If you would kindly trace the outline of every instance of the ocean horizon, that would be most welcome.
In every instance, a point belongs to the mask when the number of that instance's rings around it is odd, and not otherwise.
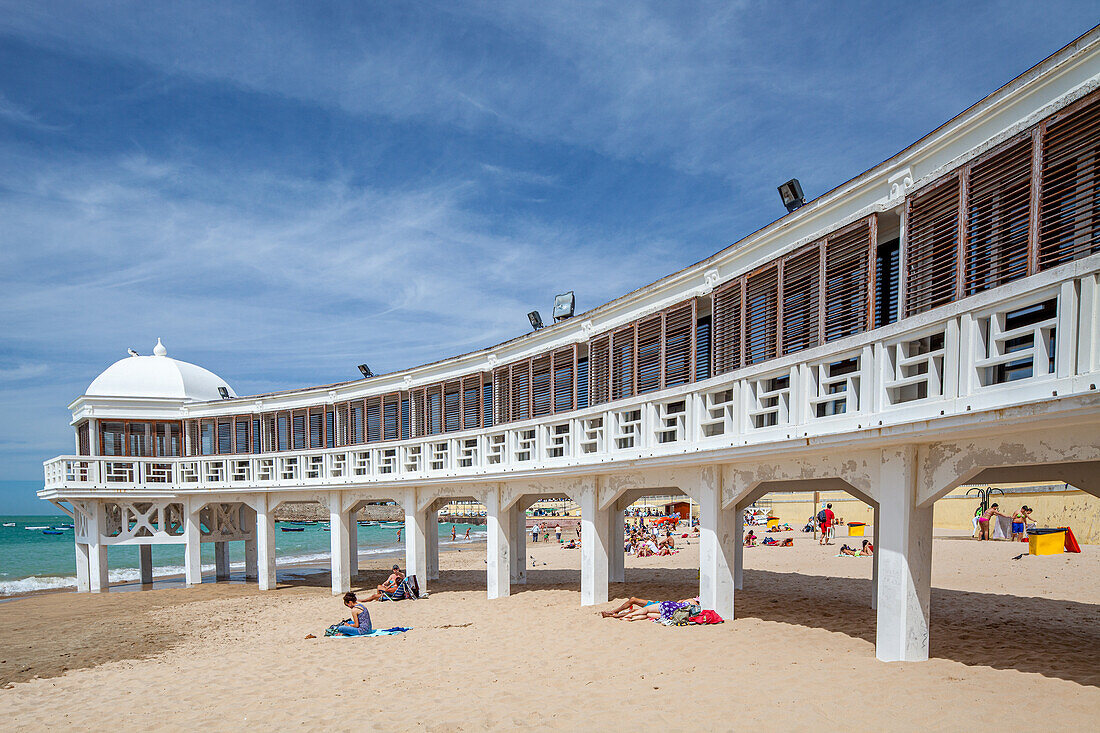
[[[71,518],[64,514],[21,514],[17,515],[0,515],[0,597],[52,590],[76,590],[74,539]],[[280,522],[277,527],[293,524],[304,528],[301,532],[276,532],[276,566],[282,569],[328,562],[330,545],[327,523],[303,524]],[[403,523],[358,526],[357,532],[359,558],[389,554],[404,555],[404,544],[397,541],[397,529],[403,529]],[[108,552],[108,577],[111,584],[137,582],[139,577],[137,545],[111,546]],[[184,545],[152,545],[153,578],[163,578],[184,574]],[[439,528],[440,550],[452,546],[484,541],[486,528],[482,525],[440,523]],[[229,543],[231,572],[244,571],[244,544],[238,541]],[[201,550],[202,571],[214,572],[214,543],[203,543]],[[461,538],[470,529],[470,539],[450,540],[452,525]],[[42,534],[59,530],[62,534]]]

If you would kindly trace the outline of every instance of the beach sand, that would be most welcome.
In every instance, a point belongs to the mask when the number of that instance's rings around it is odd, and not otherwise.
[[[991,726],[1095,729],[1100,697],[1100,547],[1084,546],[1082,554],[1011,559],[1027,549],[1022,543],[975,542],[938,531],[934,548],[930,662],[885,665],[874,658],[875,613],[869,608],[871,560],[845,557],[797,532],[795,548],[747,548],[744,587],[736,596],[737,620],[713,627],[672,627],[601,619],[594,608],[579,607],[579,553],[541,544],[528,544],[529,581],[504,600],[486,600],[483,547],[441,554],[442,576],[425,601],[369,604],[375,627],[412,626],[414,631],[394,637],[354,639],[304,638],[349,615],[327,587],[327,574],[293,577],[281,570],[279,589],[263,594],[245,583],[209,583],[193,588],[102,594],[49,593],[0,604],[0,712],[7,731],[48,727],[155,729],[201,726],[211,730],[235,730],[252,723],[266,729],[470,730],[546,726],[557,729],[621,730],[630,725],[675,725],[718,731],[753,726],[839,726],[859,730],[953,730]],[[612,584],[613,597],[683,598],[698,593],[696,540],[675,557],[627,559],[626,584]],[[390,560],[378,558],[361,574],[357,590],[381,583]]]

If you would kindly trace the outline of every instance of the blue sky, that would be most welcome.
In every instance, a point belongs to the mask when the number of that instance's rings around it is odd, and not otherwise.
[[[148,353],[159,336],[175,356],[215,370],[243,394],[352,379],[360,361],[386,372],[496,343],[527,331],[526,311],[548,311],[553,294],[573,288],[585,310],[709,255],[782,214],[775,186],[796,175],[811,198],[877,164],[1087,30],[1097,20],[1095,3],[517,3],[308,3],[0,2],[0,509],[0,514],[49,509],[33,498],[43,459],[73,449],[66,405],[129,346]]]

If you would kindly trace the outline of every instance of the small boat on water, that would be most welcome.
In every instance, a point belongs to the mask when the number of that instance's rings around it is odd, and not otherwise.
[[[295,527],[280,527],[281,532],[303,532],[305,528],[303,527],[297,526]]]
[[[380,522],[374,521],[361,520],[356,522],[360,526],[377,526]]]
[[[48,526],[28,526],[23,528],[26,530],[47,530],[51,528]]]
[[[8,527],[12,527],[16,526],[16,523],[12,522],[8,522],[10,523],[3,523],[3,525],[1,526]]]
[[[42,535],[62,535],[63,531],[46,529],[42,531]]]

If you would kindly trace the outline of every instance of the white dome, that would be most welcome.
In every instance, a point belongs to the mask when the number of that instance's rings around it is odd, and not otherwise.
[[[236,397],[234,390],[222,379],[210,371],[190,363],[169,358],[165,348],[159,340],[152,356],[131,355],[114,363],[99,375],[86,390],[85,396],[108,397],[163,398],[195,401],[220,400],[219,387],[225,387],[231,397]]]

